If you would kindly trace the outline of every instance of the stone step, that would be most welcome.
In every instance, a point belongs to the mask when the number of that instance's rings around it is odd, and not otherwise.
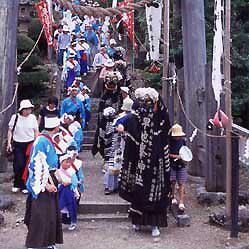
[[[95,133],[95,130],[84,130],[84,136],[87,137],[94,137]]]
[[[130,205],[127,201],[127,203],[112,203],[94,202],[89,202],[87,203],[81,202],[78,209],[78,213],[83,214],[118,214],[123,213],[127,214],[130,207]]]
[[[113,221],[117,222],[121,222],[129,220],[128,219],[128,214],[126,213],[116,213],[114,214],[80,214],[77,216],[77,220],[79,221],[86,222],[93,222],[104,221],[108,221],[113,222]]]
[[[89,144],[93,144],[94,140],[94,136],[84,136],[84,143]]]
[[[82,148],[81,146],[82,150],[86,150],[91,151],[92,147],[92,144],[89,144],[83,143]]]

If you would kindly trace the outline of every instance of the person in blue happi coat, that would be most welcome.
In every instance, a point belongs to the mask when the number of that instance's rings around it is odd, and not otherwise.
[[[74,117],[75,115],[75,120],[79,122],[84,130],[85,126],[85,109],[83,104],[77,97],[78,92],[78,88],[76,87],[72,87],[68,90],[70,90],[70,95],[68,98],[64,99],[61,106],[61,110],[60,112],[61,116],[65,113],[72,114]]]
[[[67,88],[71,86],[74,81],[76,76],[80,76],[80,66],[77,60],[75,60],[76,53],[70,53],[67,60],[66,65],[66,86]]]
[[[98,51],[98,42],[99,44],[98,38],[96,34],[93,30],[91,25],[87,24],[86,26],[86,30],[83,35],[90,47],[90,54],[89,58],[87,58],[89,68],[91,65],[92,67],[92,65],[94,58]]]
[[[45,117],[45,129],[36,139],[31,150],[30,161],[28,168],[29,175],[26,184],[27,189],[29,192],[26,205],[26,210],[24,222],[27,226],[28,232],[25,244],[27,248],[47,248],[51,249],[55,248],[55,244],[63,244],[62,229],[60,214],[58,199],[58,182],[55,173],[58,167],[58,158],[52,138],[59,130],[60,121],[58,117]]]

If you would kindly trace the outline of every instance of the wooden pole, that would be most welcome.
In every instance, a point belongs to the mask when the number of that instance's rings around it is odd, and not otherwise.
[[[205,69],[206,61],[206,48],[205,25],[204,4],[204,0],[181,0],[183,43],[184,78],[184,103],[187,116],[195,125],[197,127],[205,132],[207,123],[206,96],[207,96],[206,89]],[[198,135],[191,144],[191,148],[194,156],[188,168],[188,172],[192,175],[197,176],[205,176],[207,164],[208,151],[207,150],[207,137],[200,134]],[[185,131],[188,137],[192,135],[194,128],[189,122],[186,122],[186,127]]]
[[[169,85],[167,80],[168,76],[169,58],[169,12],[170,4],[169,0],[164,0],[164,4],[163,22],[163,43],[164,41],[163,50],[163,69],[162,88],[162,97],[164,102],[167,106],[169,105],[168,101],[169,93]]]
[[[14,84],[16,72],[16,44],[17,24],[18,14],[19,0],[0,0],[0,20],[1,18],[0,27],[1,36],[0,39],[0,55],[1,59],[0,68],[0,111],[2,110],[12,102],[13,95],[14,89]],[[15,106],[13,106],[5,112],[0,115],[0,144],[1,146],[6,138],[8,123],[11,115],[14,111]],[[4,151],[0,149],[0,158],[1,162],[0,167],[0,172],[6,170],[6,161],[2,153]]]
[[[230,63],[231,65],[230,56],[230,49],[231,45],[230,44],[231,40],[230,36],[231,36],[230,32],[231,32],[230,28],[231,24],[231,0],[226,0],[225,3],[225,24],[224,47],[224,75],[225,97],[225,105],[226,113],[229,119],[229,121],[226,130],[226,214],[229,219],[231,216],[231,193],[232,171],[232,158],[231,153],[232,155],[231,144],[232,119],[231,106],[231,74]]]

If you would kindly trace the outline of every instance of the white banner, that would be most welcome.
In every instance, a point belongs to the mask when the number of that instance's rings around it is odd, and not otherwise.
[[[159,60],[159,47],[161,36],[162,13],[162,3],[159,3],[159,8],[151,7],[147,7],[146,5],[146,17],[148,30],[149,40],[150,51],[149,56],[151,60],[155,61]]]
[[[215,31],[213,47],[213,54],[212,75],[212,86],[214,91],[215,99],[219,108],[220,104],[220,96],[222,89],[222,79],[223,77],[221,71],[221,64],[223,53],[223,40],[222,19],[222,15],[221,0],[215,0],[215,13],[214,11],[215,16],[215,20],[214,25],[215,25],[214,30]]]

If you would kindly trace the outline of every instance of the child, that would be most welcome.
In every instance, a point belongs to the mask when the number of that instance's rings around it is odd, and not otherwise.
[[[59,193],[59,204],[62,216],[62,223],[71,225],[67,228],[71,231],[72,231],[76,229],[77,216],[77,205],[75,193],[75,181],[76,183],[76,188],[77,186],[77,179],[76,175],[69,171],[71,164],[71,156],[68,154],[64,154],[60,156],[60,167],[56,172],[56,176],[58,180],[61,184],[60,183],[58,191]]]
[[[76,146],[70,145],[67,150],[67,154],[69,154],[71,158],[71,165],[69,171],[75,173],[77,177],[77,185],[75,191],[78,197],[78,202],[79,202],[81,195],[84,191],[84,175],[83,171],[82,162],[81,160],[77,158],[78,154],[78,152]]]
[[[186,181],[187,177],[187,170],[185,165],[184,162],[179,155],[179,151],[182,146],[186,145],[185,139],[184,138],[185,134],[182,130],[182,129],[181,125],[176,124],[172,126],[171,131],[171,137],[169,145],[170,153],[170,161],[171,171],[170,178],[172,190],[172,204],[177,206],[178,202],[175,197],[176,187],[176,183],[178,183],[179,189],[179,208],[182,212],[183,211],[185,210],[184,199],[184,185]]]

